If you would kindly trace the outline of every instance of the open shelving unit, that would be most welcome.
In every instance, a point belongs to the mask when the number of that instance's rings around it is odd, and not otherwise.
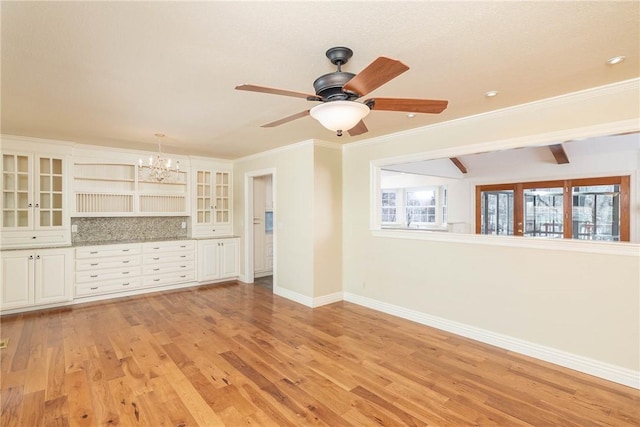
[[[173,176],[171,182],[159,182],[144,180],[139,177],[137,165],[120,163],[76,162],[74,165],[73,188],[75,196],[74,210],[72,216],[155,216],[188,215],[188,175],[185,171],[172,172]]]

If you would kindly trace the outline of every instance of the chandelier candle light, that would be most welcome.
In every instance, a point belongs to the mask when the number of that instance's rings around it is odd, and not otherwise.
[[[143,164],[143,160],[139,159],[139,178],[147,179],[159,182],[168,182],[173,180],[172,172],[179,173],[179,161],[176,161],[175,171],[171,169],[171,159],[165,158],[162,155],[160,139],[164,137],[165,135],[161,133],[156,133],[155,135],[158,141],[158,152],[155,158],[150,156],[147,165]]]

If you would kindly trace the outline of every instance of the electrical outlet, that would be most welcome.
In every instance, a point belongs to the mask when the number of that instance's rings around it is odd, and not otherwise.
[[[73,224],[71,227],[71,231],[74,233],[78,232],[78,228],[77,224]]]
[[[186,222],[182,222],[181,224],[181,228],[184,229],[186,229]]]

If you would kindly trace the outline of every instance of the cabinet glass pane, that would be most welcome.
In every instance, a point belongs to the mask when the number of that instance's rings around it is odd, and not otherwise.
[[[49,176],[41,176],[40,179],[40,191],[50,191],[51,189],[51,180]]]
[[[39,217],[40,221],[39,225],[45,227],[49,226],[51,225],[50,218],[50,212],[48,211],[42,211],[41,209]]]
[[[50,209],[51,207],[51,198],[50,194],[46,193],[42,193],[40,196],[40,205],[41,209]]]
[[[3,195],[3,203],[4,209],[12,209],[16,207],[15,204],[15,198],[14,193],[8,192],[4,192]]]
[[[28,175],[24,174],[18,174],[17,177],[17,190],[24,191],[28,191],[28,187],[29,179]]]
[[[3,171],[7,173],[11,172],[11,173],[15,172],[15,160],[13,155],[3,155]]]
[[[29,171],[29,160],[28,156],[17,156],[17,171],[21,173],[28,173]]]
[[[15,178],[13,174],[5,173],[3,175],[3,190],[11,190],[11,191],[15,190]]]
[[[53,202],[52,203],[52,207],[55,209],[62,209],[62,194],[53,194],[53,199],[52,197]]]
[[[29,225],[28,222],[28,211],[24,211],[22,210],[17,212],[17,226],[20,227],[26,227]]]
[[[62,160],[60,159],[52,159],[52,172],[53,174],[62,175]]]
[[[51,173],[50,160],[49,158],[40,158],[40,173],[43,174],[49,174]]]
[[[523,235],[533,237],[563,238],[563,187],[556,188],[533,188],[524,190],[524,207],[525,227]]]
[[[16,225],[16,218],[15,211],[4,211],[3,214],[3,226],[6,227],[15,227]]]
[[[18,193],[17,194],[18,208],[23,209],[27,209],[29,204],[29,200],[28,193],[24,192],[20,192]]]
[[[54,226],[62,226],[62,211],[58,210],[52,212],[52,221],[51,225]]]
[[[61,192],[62,190],[62,177],[60,176],[53,176],[52,179],[53,183],[52,188],[53,191]]]

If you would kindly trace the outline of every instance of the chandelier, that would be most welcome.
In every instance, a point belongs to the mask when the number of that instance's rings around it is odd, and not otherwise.
[[[158,144],[158,152],[155,157],[150,156],[148,160],[148,164],[144,164],[142,159],[139,160],[138,170],[139,172],[139,179],[148,181],[165,182],[170,182],[174,181],[178,178],[179,166],[180,168],[179,161],[176,161],[175,169],[172,170],[171,163],[172,163],[171,159],[163,157],[161,147],[160,139],[166,135],[160,133],[153,134],[157,138]]]

